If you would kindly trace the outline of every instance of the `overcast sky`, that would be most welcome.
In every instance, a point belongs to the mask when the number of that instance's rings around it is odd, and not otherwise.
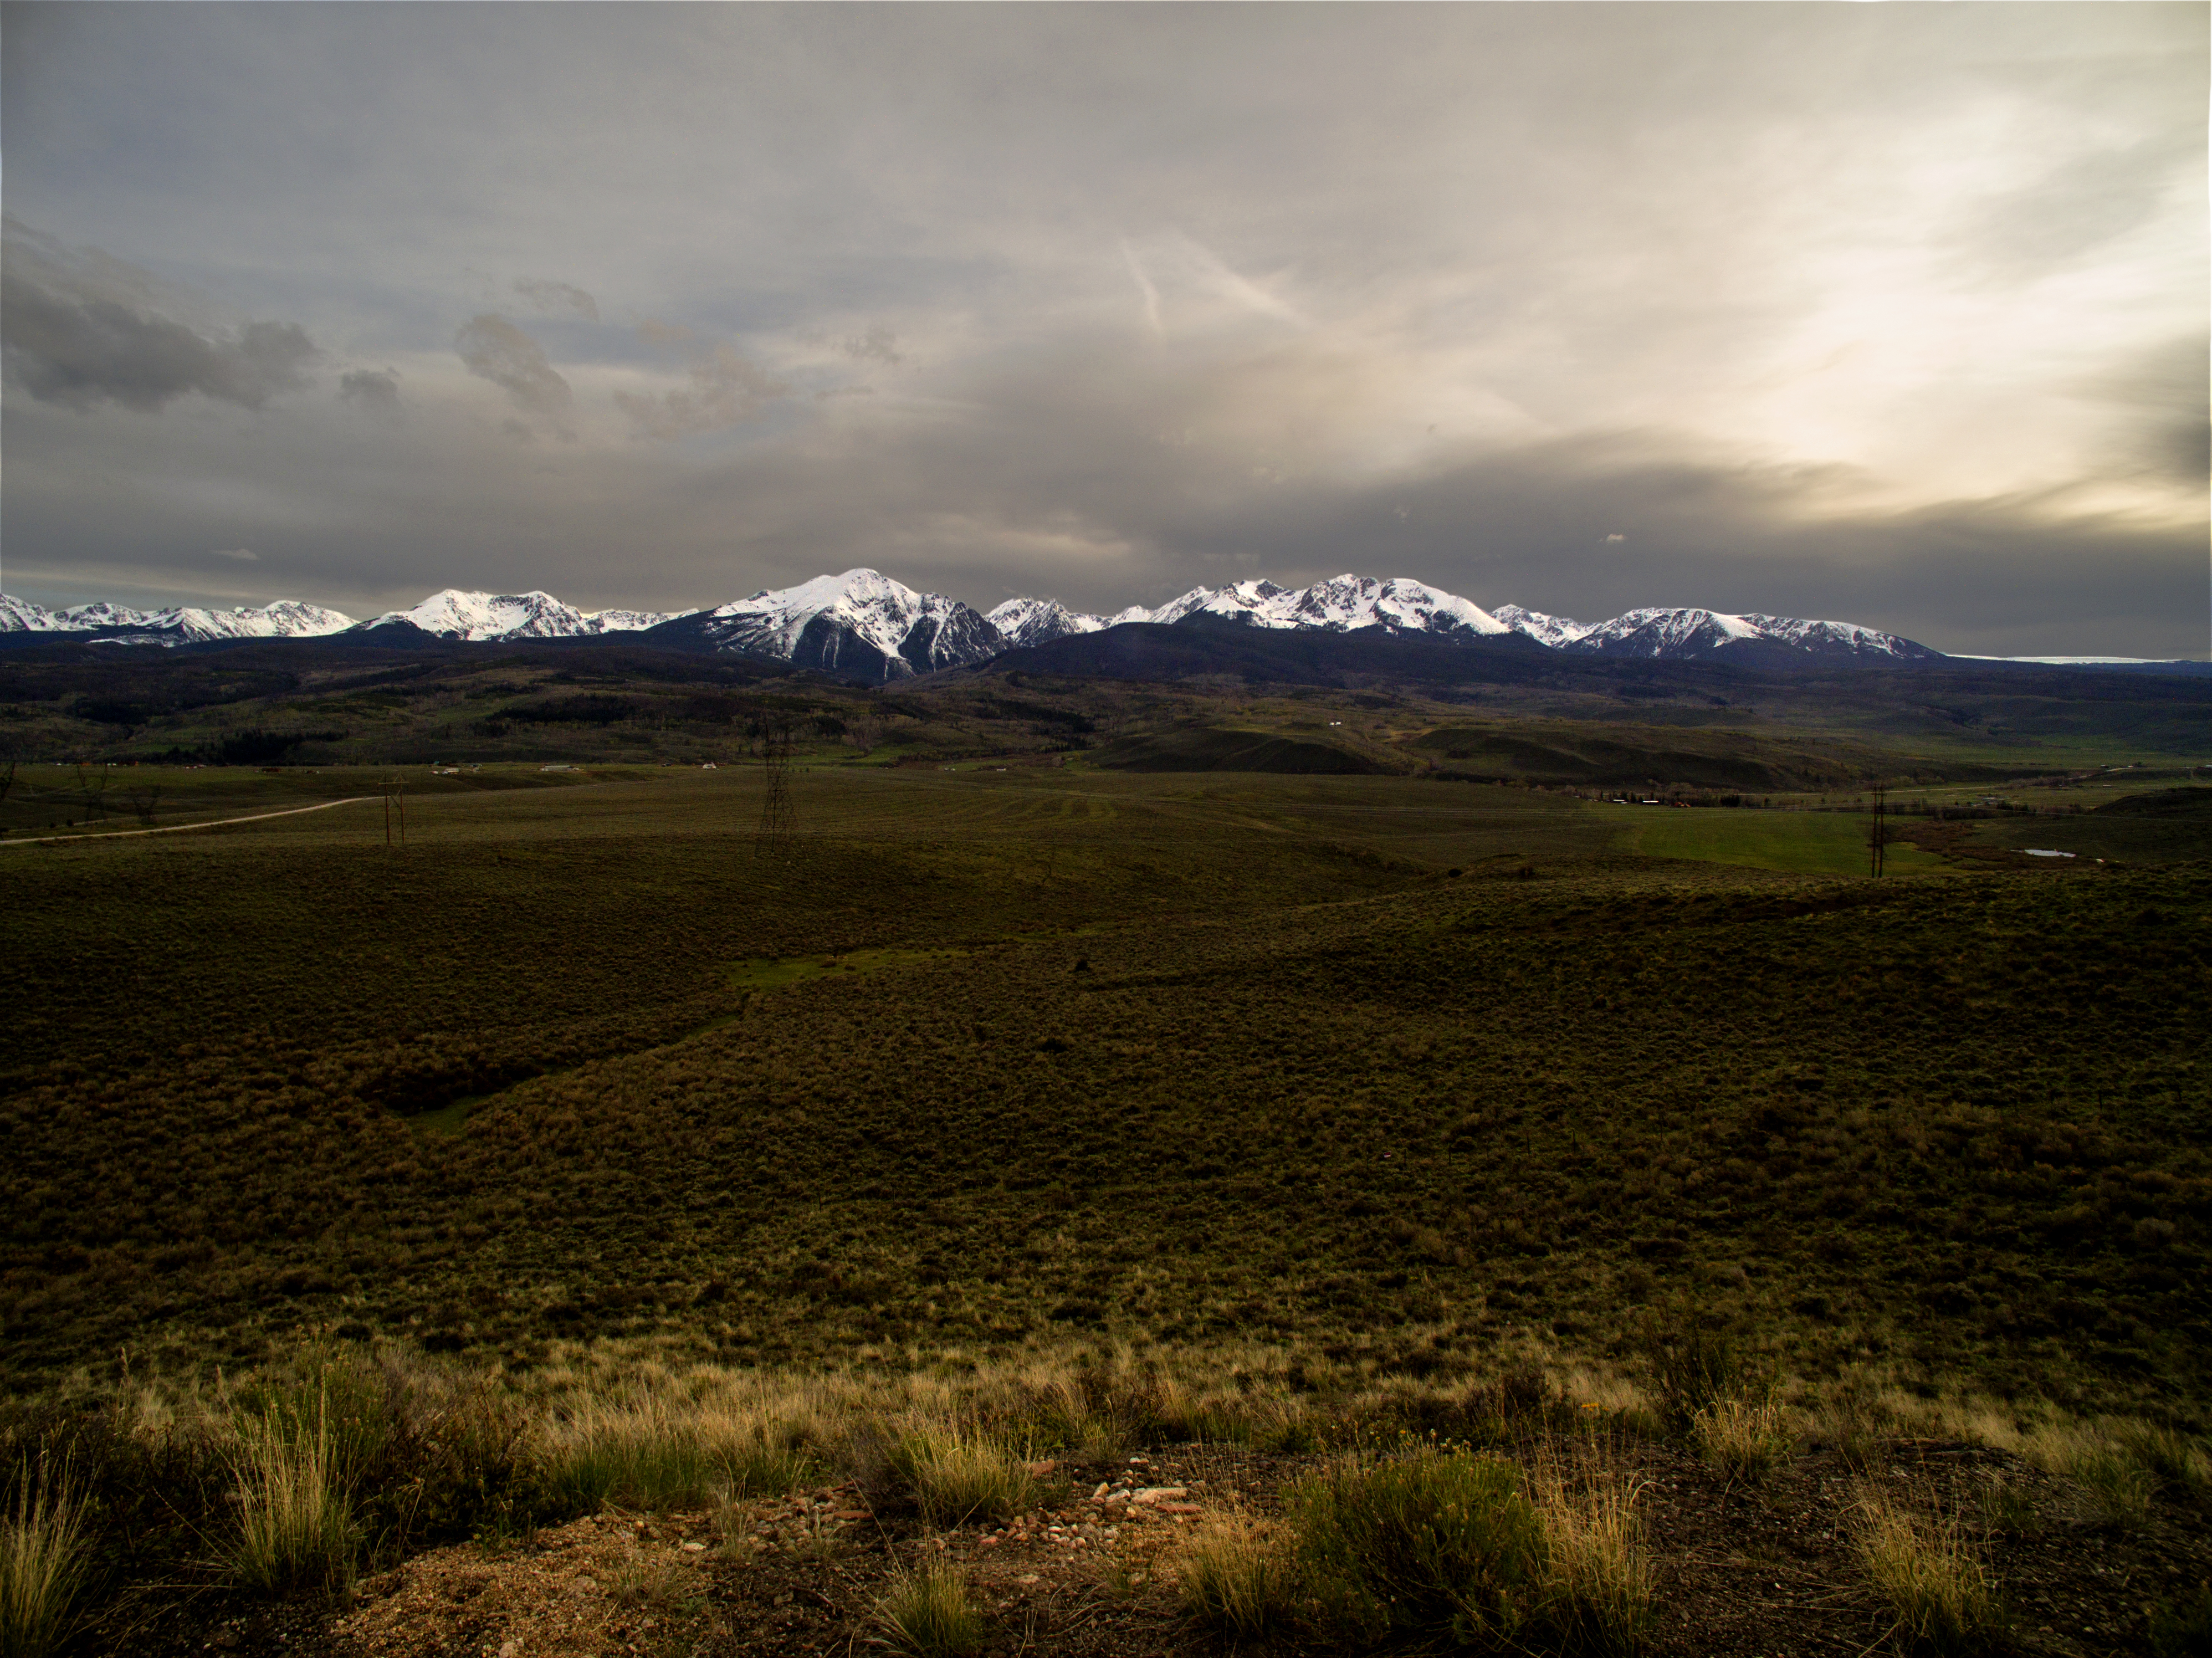
[[[1536,5],[1385,6],[9,5],[0,23],[0,143],[5,153],[4,586],[40,602],[247,603],[296,596],[368,615],[452,584],[661,610],[712,604],[860,563],[985,607],[1018,592],[1105,609],[1256,574],[1294,584],[1350,569],[1592,619],[1638,604],[1697,604],[1869,622],[1954,651],[2205,654],[2208,604],[2207,9],[2202,5]]]

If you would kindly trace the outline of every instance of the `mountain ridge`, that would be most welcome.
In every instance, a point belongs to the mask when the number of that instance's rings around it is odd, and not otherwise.
[[[1683,660],[1789,661],[1816,657],[1895,662],[1943,660],[1942,652],[1863,624],[1686,607],[1643,607],[1597,623],[1506,604],[1492,610],[1407,577],[1376,579],[1349,573],[1294,589],[1261,578],[1190,590],[1155,607],[1132,605],[1110,616],[1075,610],[1048,597],[1018,596],[983,612],[945,595],[915,590],[865,566],[713,607],[673,612],[577,609],[537,588],[514,594],[446,587],[413,607],[356,621],[337,610],[295,601],[223,610],[181,606],[148,611],[103,602],[57,611],[0,594],[0,633],[72,634],[97,642],[181,644],[227,639],[346,636],[477,642],[623,636],[668,649],[744,652],[874,684],[977,664],[1006,652],[1136,623],[1175,626],[1204,622],[1271,630],[1406,635],[1464,643],[1517,636],[1560,653]]]

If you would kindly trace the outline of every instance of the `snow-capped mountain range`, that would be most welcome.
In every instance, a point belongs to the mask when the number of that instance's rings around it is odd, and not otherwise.
[[[492,641],[621,635],[666,648],[746,652],[876,683],[987,660],[1004,652],[1133,623],[1168,625],[1212,622],[1274,629],[1380,630],[1461,642],[1519,635],[1561,653],[1664,659],[1706,659],[1770,660],[1796,655],[1899,661],[1940,660],[1941,652],[1859,624],[1688,609],[1638,609],[1596,624],[1504,604],[1492,610],[1410,579],[1376,580],[1348,574],[1297,590],[1255,580],[1216,588],[1198,587],[1158,607],[1133,606],[1111,616],[1073,611],[1052,598],[1014,598],[982,614],[957,599],[914,590],[870,568],[856,568],[706,610],[661,614],[617,609],[586,613],[540,591],[501,595],[447,588],[412,607],[357,622],[334,610],[289,601],[257,609],[139,610],[103,603],[57,611],[0,595],[0,632],[64,633],[115,641],[174,644],[239,638],[337,635]]]
[[[1506,605],[1497,614],[1511,627],[1548,646],[1580,653],[1620,655],[1673,659],[1712,654],[1730,646],[1753,643],[1819,654],[1931,660],[1943,654],[1916,642],[1857,624],[1776,616],[1761,613],[1725,614],[1698,609],[1639,609],[1595,625]]]
[[[620,609],[584,612],[538,589],[519,594],[492,594],[448,588],[433,595],[409,610],[386,612],[356,626],[365,630],[403,625],[445,639],[482,642],[643,631],[690,612],[656,613]]]
[[[332,634],[356,625],[352,617],[335,610],[297,601],[281,601],[267,606],[222,609],[174,607],[147,610],[103,601],[58,611],[0,593],[0,633],[26,631],[167,637],[164,642],[203,642],[227,639],[314,636]]]

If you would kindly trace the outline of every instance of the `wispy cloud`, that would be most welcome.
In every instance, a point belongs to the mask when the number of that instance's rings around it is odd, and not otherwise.
[[[873,361],[892,367],[905,362],[904,355],[897,349],[897,337],[892,330],[882,324],[871,326],[865,333],[848,337],[842,347],[846,355],[859,361]]]
[[[551,313],[569,313],[597,322],[601,319],[596,298],[585,289],[566,282],[547,279],[518,278],[513,283],[514,291],[531,302],[538,311]]]
[[[552,416],[567,413],[574,401],[571,385],[553,367],[544,349],[527,333],[499,314],[480,314],[456,331],[453,344],[469,373],[501,386],[522,407]]]
[[[787,395],[791,387],[723,343],[708,357],[691,366],[687,386],[658,394],[618,390],[613,393],[614,404],[630,417],[638,434],[665,441],[735,426],[757,417],[771,400]]]

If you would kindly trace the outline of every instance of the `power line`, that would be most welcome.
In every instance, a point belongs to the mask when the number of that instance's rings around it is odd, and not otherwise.
[[[789,856],[794,835],[794,815],[789,785],[793,750],[792,723],[787,716],[763,716],[757,724],[766,784],[760,822],[755,841],[755,855]]]

